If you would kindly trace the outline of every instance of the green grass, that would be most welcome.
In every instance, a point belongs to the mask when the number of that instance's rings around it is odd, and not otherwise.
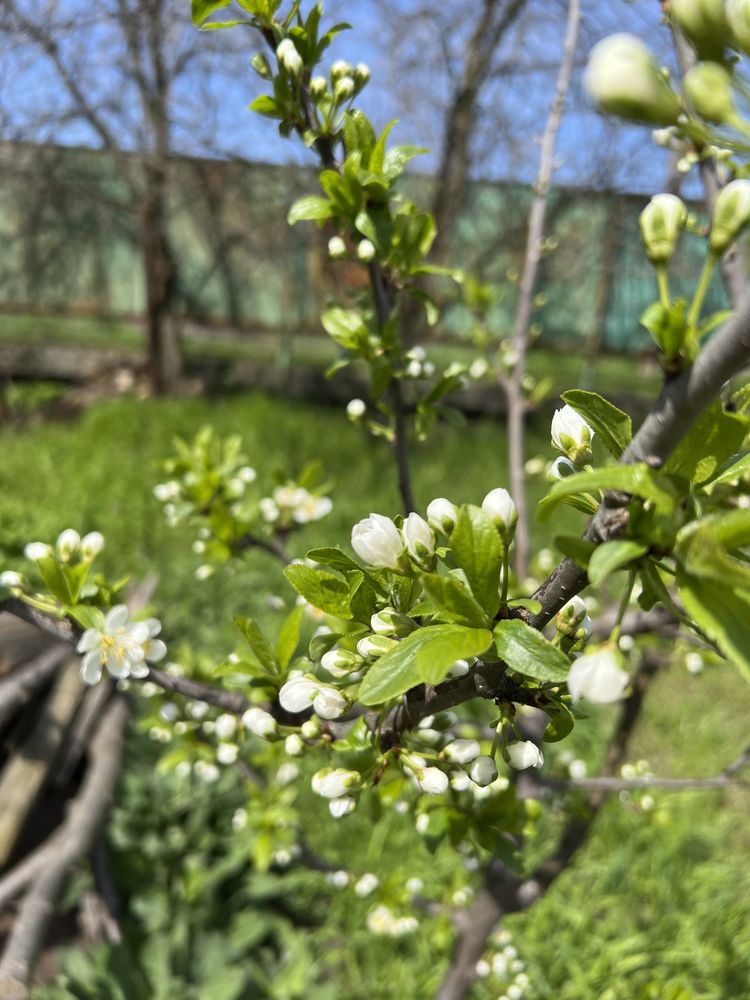
[[[103,561],[112,572],[159,573],[157,604],[174,655],[182,643],[220,657],[235,643],[232,614],[258,615],[272,630],[282,617],[265,606],[269,591],[290,596],[276,563],[257,553],[199,585],[192,576],[200,558],[190,553],[191,534],[166,530],[151,491],[174,434],[189,436],[208,421],[221,433],[240,432],[247,456],[269,488],[272,468],[297,469],[314,456],[322,459],[334,481],[334,513],[295,542],[295,555],[309,547],[346,541],[352,523],[372,510],[393,514],[399,506],[387,447],[364,436],[335,409],[248,395],[211,400],[116,402],[94,407],[77,422],[0,433],[0,533],[8,566],[18,565],[25,541],[52,538],[65,526],[102,530],[108,542]],[[654,794],[657,808],[645,814],[613,797],[599,818],[587,847],[539,904],[508,922],[532,983],[531,1000],[746,1000],[750,995],[750,885],[746,790]],[[446,964],[451,931],[445,918],[425,918],[419,934],[397,941],[374,938],[362,929],[369,902],[295,876],[279,881],[289,895],[282,908],[293,924],[310,917],[314,924],[285,941],[285,952],[299,959],[303,987],[259,996],[422,1000],[430,996]],[[746,743],[750,689],[729,666],[714,666],[696,678],[677,665],[659,678],[634,742],[630,759],[646,757],[655,773],[696,775],[717,773]],[[172,893],[164,921],[178,925],[185,917],[184,871],[206,866],[204,835],[170,816],[158,810],[162,787],[152,773],[153,749],[140,735],[132,740],[131,769],[116,816],[121,867],[130,858],[122,890],[133,895],[136,925],[142,933],[157,906],[154,885]],[[429,893],[464,880],[459,858],[447,847],[429,856],[407,817],[390,814],[377,818],[363,808],[341,826],[329,821],[324,803],[301,789],[310,845],[335,863],[361,873],[383,860],[386,873],[409,859],[410,872],[423,878]],[[421,509],[436,494],[478,503],[488,490],[506,482],[502,427],[479,420],[463,430],[440,426],[430,443],[415,450],[415,480]],[[246,872],[242,886],[222,902],[213,888],[192,903],[220,935],[223,916],[263,897],[265,882]],[[605,710],[575,729],[573,747],[593,765],[601,752],[600,737],[613,714]],[[222,781],[211,800],[216,830],[225,838],[238,790]],[[548,454],[548,427],[531,421],[529,452]],[[202,986],[181,994],[184,1000],[213,1000],[218,994]],[[553,525],[553,533],[575,530],[581,518],[573,513]],[[100,987],[91,994],[59,992],[54,997],[109,995]],[[172,844],[168,875],[161,870],[167,843]],[[490,1000],[497,996],[478,985],[475,997]],[[540,496],[543,484],[532,484],[532,496]]]

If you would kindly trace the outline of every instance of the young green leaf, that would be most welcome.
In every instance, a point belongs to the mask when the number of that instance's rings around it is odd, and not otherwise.
[[[276,644],[276,655],[281,670],[285,671],[292,659],[299,643],[301,622],[304,611],[304,606],[298,606],[293,609],[284,622],[279,632]]]
[[[604,446],[615,458],[619,458],[632,439],[632,424],[630,416],[597,393],[579,389],[562,393],[562,399],[571,406],[583,417],[596,433]]]
[[[258,625],[253,619],[236,616],[231,620],[240,631],[257,659],[264,669],[270,674],[277,674],[279,670],[279,665],[274,651]]]
[[[324,612],[343,619],[352,618],[350,591],[349,584],[339,577],[320,569],[298,564],[291,564],[284,570],[284,574],[296,591],[315,607]]]
[[[677,498],[674,488],[668,481],[644,463],[630,465],[615,465],[574,474],[555,483],[539,505],[539,520],[547,520],[558,503],[567,498],[592,490],[617,490],[652,502],[656,513],[671,515],[675,509]]]
[[[421,578],[427,593],[432,599],[442,617],[459,624],[477,627],[487,627],[488,619],[483,610],[473,597],[470,590],[458,578],[451,576],[443,576],[436,574],[426,574]]]
[[[588,565],[588,575],[590,583],[595,586],[599,585],[613,573],[645,554],[648,550],[646,545],[632,540],[613,540],[597,546],[590,558]]]
[[[570,664],[568,658],[562,651],[547,640],[540,632],[518,619],[502,620],[494,629],[496,648],[499,656],[506,662],[511,670],[543,682],[552,681],[562,682],[566,680]]]
[[[450,541],[453,557],[465,574],[474,597],[489,617],[494,617],[499,607],[499,582],[503,553],[503,542],[495,524],[481,508],[471,505],[462,505]]]

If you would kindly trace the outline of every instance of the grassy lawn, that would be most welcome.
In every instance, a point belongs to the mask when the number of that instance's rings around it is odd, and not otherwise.
[[[25,541],[52,538],[66,526],[103,531],[107,568],[140,576],[152,570],[160,575],[157,597],[166,637],[177,659],[183,644],[213,657],[224,656],[235,640],[232,614],[257,615],[271,631],[283,616],[267,608],[269,592],[283,595],[291,607],[292,599],[277,566],[260,553],[200,584],[193,579],[199,560],[190,550],[191,534],[165,527],[151,488],[161,479],[157,463],[169,453],[174,434],[189,436],[208,421],[221,433],[240,432],[248,459],[271,489],[270,472],[275,468],[294,470],[319,456],[333,480],[334,512],[296,542],[295,555],[312,546],[346,542],[351,524],[372,510],[391,514],[399,508],[387,447],[364,436],[335,410],[255,395],[188,401],[120,401],[94,407],[77,422],[0,432],[0,537],[7,566],[14,566]],[[750,834],[747,825],[748,794],[745,790],[655,794],[652,811],[611,798],[585,850],[544,899],[528,912],[507,921],[531,981],[530,1000],[748,1000],[750,989]],[[311,925],[287,941],[286,950],[300,957],[301,987],[278,986],[273,993],[221,993],[217,988],[173,986],[152,999],[216,1000],[218,996],[425,1000],[432,993],[447,961],[449,924],[442,918],[424,918],[419,934],[396,941],[374,937],[362,929],[369,904],[293,874],[279,880]],[[189,827],[190,816],[212,807],[216,827],[225,838],[238,791],[224,782],[186,809],[185,828],[164,813],[164,793],[151,771],[153,750],[145,736],[133,736],[129,772],[114,821],[120,858],[135,855],[121,888],[129,895],[141,929],[153,918],[154,896],[144,885],[168,885],[173,894],[163,921],[176,926],[212,892],[214,909],[200,919],[219,920],[235,903],[209,889],[190,902],[179,875],[186,867],[202,867],[205,834]],[[746,743],[750,690],[728,664],[694,677],[675,664],[658,681],[632,748],[632,759],[645,758],[657,774],[716,774]],[[385,867],[409,858],[413,874],[425,880],[425,892],[464,880],[459,856],[442,847],[433,858],[407,819],[394,813],[374,821],[364,808],[344,828],[329,820],[325,804],[302,789],[310,845],[335,864],[361,872],[385,857]],[[415,478],[421,509],[433,496],[478,503],[488,490],[506,481],[503,428],[486,420],[474,423],[466,430],[441,426],[427,445],[415,449]],[[574,731],[573,749],[594,765],[602,746],[598,742],[612,715],[604,710]],[[529,454],[549,454],[547,425],[531,423]],[[244,899],[261,900],[268,883],[248,876]],[[567,514],[550,529],[555,534],[578,529],[580,515]],[[63,991],[45,996],[104,998],[107,994]],[[497,1000],[480,982],[476,1000]],[[539,497],[543,483],[531,483],[532,496]]]

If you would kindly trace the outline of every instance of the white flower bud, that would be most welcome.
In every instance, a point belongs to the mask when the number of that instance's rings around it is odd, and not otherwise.
[[[224,713],[220,715],[215,721],[215,733],[218,739],[224,741],[231,739],[235,732],[237,727],[237,719],[232,715]]]
[[[412,358],[405,367],[405,373],[407,377],[415,379],[421,378],[423,375],[423,365],[419,360]]]
[[[93,561],[99,554],[103,550],[105,543],[103,535],[96,530],[85,535],[81,541],[81,552],[84,559],[88,561]]]
[[[351,76],[353,72],[351,64],[344,60],[337,60],[332,66],[330,71],[332,80],[335,81],[343,77]]]
[[[66,562],[76,555],[79,549],[81,540],[78,532],[71,528],[64,530],[58,537],[56,543],[56,551],[59,559]]]
[[[623,696],[629,682],[629,675],[620,668],[621,657],[611,647],[605,647],[578,657],[571,666],[567,679],[568,689],[573,701],[585,698],[596,704],[606,704],[620,700]]]
[[[552,481],[557,481],[565,478],[579,471],[573,462],[566,457],[560,455],[552,464],[548,471],[548,478]]]
[[[327,768],[317,772],[311,779],[312,790],[317,794],[323,797],[333,799],[346,795],[348,790],[360,782],[361,778],[359,772],[340,768],[334,769]]]
[[[564,635],[574,636],[579,626],[586,616],[586,606],[583,600],[579,596],[574,596],[557,614],[555,620],[556,629]]]
[[[241,718],[242,723],[245,728],[254,735],[261,738],[266,739],[270,736],[275,734],[277,730],[277,725],[276,721],[272,715],[259,707],[253,706],[245,711]]]
[[[328,242],[328,253],[331,258],[338,259],[346,256],[347,250],[345,241],[339,236],[332,236]]]
[[[730,33],[724,9],[724,0],[671,0],[670,13],[682,31],[693,44],[701,57],[720,59],[723,55],[725,46],[729,41]]]
[[[367,410],[366,403],[361,399],[355,398],[350,400],[346,408],[347,417],[352,421],[356,421],[362,418],[365,414]]]
[[[355,87],[353,79],[347,76],[348,77],[343,77],[336,82],[334,89],[334,96],[335,100],[340,102],[348,99],[353,95]]]
[[[738,179],[730,182],[719,193],[715,202],[709,238],[710,251],[718,256],[722,255],[750,222],[750,180]]]
[[[447,745],[443,752],[444,756],[449,760],[456,763],[463,764],[472,762],[480,753],[480,745],[477,740],[469,739],[456,739]]]
[[[278,697],[280,703],[286,711],[294,714],[302,712],[312,707],[313,701],[317,695],[320,687],[319,683],[303,676],[299,676],[289,680],[281,687]]]
[[[370,70],[366,63],[359,62],[354,69],[354,77],[355,81],[359,87],[363,86],[370,80]]]
[[[286,737],[284,743],[285,753],[290,756],[294,757],[301,756],[304,752],[305,746],[303,741],[299,735],[294,733]]]
[[[489,370],[489,362],[484,358],[476,358],[471,364],[468,370],[469,376],[473,379],[478,380],[484,378],[487,374]]]
[[[426,510],[427,518],[429,525],[434,529],[442,532],[447,535],[453,530],[458,516],[458,507],[450,501],[444,498],[436,498],[429,503]]]
[[[235,763],[238,757],[239,749],[235,744],[224,742],[220,742],[217,746],[216,756],[219,763],[226,766],[230,765]]]
[[[0,574],[0,586],[8,589],[18,587],[22,587],[24,582],[22,575],[14,571],[5,571]]]
[[[635,36],[622,33],[603,38],[591,51],[586,72],[585,85],[590,96],[603,112],[628,119],[661,125],[675,124],[680,113],[680,101],[659,71],[648,48]]]
[[[335,677],[343,677],[362,666],[362,657],[348,650],[340,649],[332,649],[323,654],[321,661],[321,666]]]
[[[399,569],[404,549],[404,542],[399,531],[390,519],[382,515],[374,513],[359,522],[352,528],[351,543],[356,554],[366,563],[377,568]]]
[[[357,650],[361,657],[372,660],[378,658],[387,653],[397,645],[396,640],[391,639],[383,635],[370,635],[362,637],[357,643]]]
[[[314,101],[317,101],[325,95],[327,91],[327,80],[322,76],[314,76],[310,82],[310,94]]]
[[[464,676],[469,672],[470,668],[469,662],[464,659],[459,659],[454,662],[449,669],[448,674],[449,677],[459,677]]]
[[[683,81],[683,91],[694,109],[705,120],[717,125],[730,124],[736,119],[736,114],[731,85],[731,77],[725,68],[717,63],[701,62],[691,67],[685,75]]]
[[[404,637],[414,631],[417,627],[416,623],[408,616],[398,613],[393,608],[387,607],[371,616],[370,625],[373,632],[380,635]]]
[[[522,770],[530,767],[541,768],[544,759],[542,751],[531,741],[510,743],[506,748],[506,752],[508,761],[512,767],[518,770]]]
[[[357,246],[357,257],[362,262],[367,263],[373,260],[376,254],[376,249],[373,243],[368,239],[362,239]]]
[[[300,730],[301,736],[305,739],[312,740],[316,739],[320,734],[320,724],[318,720],[313,718],[307,720],[301,725]]]
[[[654,195],[640,216],[640,230],[649,261],[655,265],[666,265],[673,254],[678,236],[687,219],[687,208],[678,196],[667,193]]]
[[[331,800],[328,805],[329,811],[333,818],[341,818],[353,812],[356,807],[356,799],[349,797],[341,797]]]
[[[734,39],[738,47],[746,54],[750,53],[750,0],[726,0],[726,16]]]
[[[349,702],[347,698],[335,688],[327,686],[321,686],[313,701],[313,707],[316,714],[320,717],[327,720],[338,718],[348,710]]]
[[[551,429],[552,444],[575,464],[579,466],[588,464],[592,461],[591,444],[595,433],[585,420],[574,408],[566,404],[562,409],[556,410],[552,420]]]
[[[482,509],[496,524],[504,535],[508,536],[513,533],[518,517],[516,506],[509,492],[503,488],[496,488],[489,492],[482,502]]]
[[[280,66],[293,76],[299,76],[303,69],[304,64],[302,58],[291,39],[287,38],[280,43],[276,50],[276,54]]]
[[[593,625],[592,620],[588,614],[587,614],[580,623],[575,633],[576,640],[581,641],[581,640],[586,641],[590,638],[593,632]]]
[[[416,775],[420,788],[428,794],[438,795],[443,793],[448,789],[449,781],[447,774],[438,768],[431,766],[425,768]]]
[[[26,545],[24,549],[24,555],[29,561],[36,562],[54,556],[54,550],[49,544],[40,542],[31,542]]]
[[[408,553],[415,561],[420,563],[430,559],[435,553],[435,536],[428,523],[419,514],[412,512],[407,517],[402,528],[402,534]]]
[[[479,755],[473,762],[469,771],[469,776],[472,782],[481,787],[487,786],[497,779],[498,775],[497,768],[493,757],[486,755]]]

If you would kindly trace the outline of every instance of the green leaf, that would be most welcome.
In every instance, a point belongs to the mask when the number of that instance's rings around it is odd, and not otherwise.
[[[613,540],[597,546],[590,558],[587,571],[590,583],[595,586],[599,585],[613,573],[644,555],[649,550],[645,544],[631,540]]]
[[[685,299],[681,298],[672,302],[668,308],[657,302],[649,306],[640,317],[640,322],[649,332],[665,356],[670,359],[678,356],[685,340],[687,332],[687,304]]]
[[[276,644],[276,654],[281,670],[285,671],[292,659],[299,643],[300,631],[300,626],[304,610],[304,606],[298,606],[293,609],[280,629]]]
[[[270,674],[277,674],[279,670],[279,665],[274,651],[258,625],[253,619],[239,616],[235,616],[232,620],[244,637],[253,653],[263,668]]]
[[[578,536],[570,536],[562,535],[555,537],[554,542],[555,545],[561,553],[571,559],[583,569],[587,568],[589,560],[596,547],[594,542],[583,539]]]
[[[395,118],[386,125],[371,153],[369,161],[369,169],[376,173],[382,173],[384,164],[386,143],[391,130],[396,125],[397,121]]]
[[[269,95],[260,95],[248,106],[250,110],[265,116],[274,118],[280,116],[279,106],[276,100]]]
[[[101,630],[104,620],[104,613],[98,608],[83,604],[65,608],[67,616],[73,618],[82,628],[87,629],[93,628]]]
[[[314,195],[309,195],[296,200],[289,209],[287,221],[290,226],[300,221],[315,220],[327,220],[333,216],[333,207],[328,199]]]
[[[568,736],[574,727],[575,722],[575,718],[568,708],[563,703],[556,703],[554,709],[548,708],[546,710],[550,717],[550,721],[546,728],[542,737],[544,741],[549,743],[558,742]]]
[[[230,5],[231,0],[191,0],[191,14],[193,23],[197,26],[200,26],[210,14],[219,9],[225,8]]]
[[[615,458],[619,458],[632,440],[632,423],[629,415],[595,392],[578,389],[562,393],[562,399],[571,406],[583,417],[596,433],[604,446]]]
[[[457,660],[479,655],[491,645],[492,636],[488,629],[474,629],[456,625],[436,625],[421,628],[404,639],[392,650],[377,660],[369,669],[360,687],[359,700],[366,705],[376,705],[397,697],[420,683],[437,684],[444,679],[453,663]]]
[[[721,466],[716,472],[713,478],[704,483],[703,485],[712,487],[725,482],[734,482],[750,472],[750,450],[740,455],[733,456]]]
[[[284,570],[284,574],[296,591],[315,607],[324,612],[343,619],[348,619],[352,617],[350,602],[350,589],[348,583],[333,574],[320,569],[293,563]]]
[[[565,682],[571,663],[562,651],[547,640],[540,632],[518,619],[503,620],[496,626],[494,631],[496,648],[500,657],[507,663],[510,669],[531,678],[545,682],[550,681]]]
[[[62,565],[54,557],[47,557],[37,561],[36,565],[43,580],[49,590],[57,600],[66,605],[76,605],[90,567],[89,563],[81,563],[77,566]]]
[[[499,609],[499,580],[504,546],[496,525],[481,508],[471,505],[462,505],[450,541],[453,558],[465,574],[474,597],[491,619]]]
[[[715,580],[702,579],[680,572],[677,579],[680,598],[689,615],[729,660],[734,660],[746,679],[750,682],[750,594],[746,591],[737,591],[728,586],[723,586]]]
[[[750,569],[744,562],[730,556],[729,551],[743,548],[750,544],[750,511],[736,510],[712,516],[685,526],[678,535],[674,553],[684,570],[691,575],[723,585],[750,589]]]
[[[456,577],[433,574],[425,574],[422,578],[422,582],[428,594],[432,599],[442,617],[459,624],[482,627],[488,624],[487,616],[472,595],[470,590]]]
[[[331,338],[345,349],[356,351],[366,346],[368,341],[368,329],[359,311],[344,309],[340,307],[332,307],[325,311],[321,317],[322,325]]]
[[[750,420],[738,414],[726,412],[719,400],[715,402],[700,415],[688,434],[682,440],[670,457],[665,466],[665,471],[681,476],[696,484],[702,484],[711,477],[721,465],[741,448],[750,428]]]
[[[675,509],[677,497],[673,486],[644,462],[631,465],[615,465],[574,474],[555,483],[539,505],[539,520],[547,520],[558,503],[567,498],[593,490],[616,490],[647,500],[651,501],[657,514],[671,515]]]
[[[369,155],[376,144],[376,137],[372,125],[364,113],[356,108],[346,112],[343,129],[345,146],[347,156],[356,151],[361,152],[363,166],[367,167],[369,162]]]

